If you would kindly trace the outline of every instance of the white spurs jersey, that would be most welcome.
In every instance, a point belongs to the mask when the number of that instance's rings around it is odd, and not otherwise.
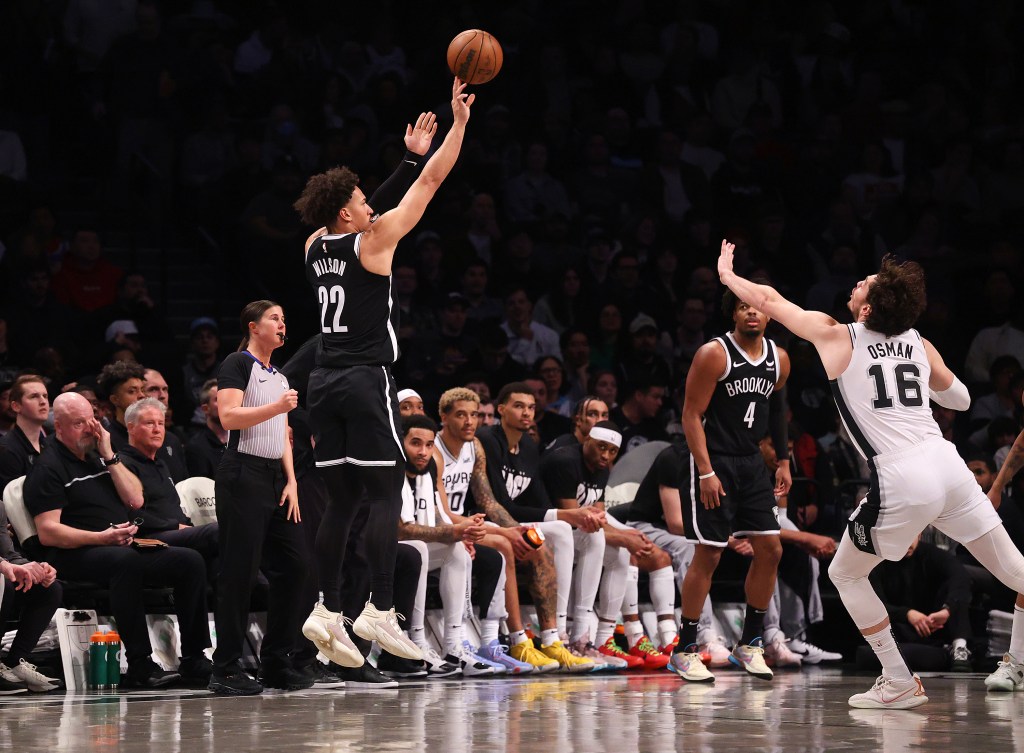
[[[464,515],[466,498],[469,490],[470,480],[476,459],[475,442],[464,442],[458,455],[454,457],[439,436],[436,444],[444,461],[442,480],[446,493],[449,507],[455,515]]]
[[[406,476],[402,491],[402,507],[401,520],[405,523],[415,523],[423,526],[434,527],[437,523],[437,504],[436,475],[432,464],[428,472],[412,477]]]
[[[831,381],[832,392],[842,419],[857,448],[866,459],[917,445],[929,438],[942,436],[931,412],[928,391],[930,368],[921,335],[912,329],[891,338],[867,329],[863,323],[847,324],[853,347],[850,364],[838,378]]]

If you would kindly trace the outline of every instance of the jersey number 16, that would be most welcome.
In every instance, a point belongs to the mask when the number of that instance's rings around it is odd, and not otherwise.
[[[918,407],[923,405],[923,399],[920,378],[920,370],[917,365],[908,363],[898,365],[892,370],[896,389],[895,396],[901,405],[907,407]],[[873,364],[868,370],[868,374],[874,380],[876,397],[872,402],[872,409],[886,409],[894,407],[894,402],[890,394],[885,372],[881,364]]]

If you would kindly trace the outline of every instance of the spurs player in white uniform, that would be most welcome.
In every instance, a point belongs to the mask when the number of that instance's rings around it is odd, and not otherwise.
[[[883,559],[902,559],[913,539],[929,524],[964,545],[982,565],[1007,586],[1020,593],[1024,588],[1024,556],[1015,548],[993,508],[952,444],[943,439],[930,413],[929,399],[961,412],[970,406],[970,395],[932,345],[912,328],[925,306],[924,273],[916,262],[899,263],[887,255],[878,274],[869,276],[853,289],[848,307],[857,323],[844,325],[823,313],[803,310],[770,287],[752,283],[733,273],[733,245],[723,240],[718,268],[721,281],[742,299],[815,345],[830,381],[841,416],[871,468],[872,483],[867,498],[852,516],[829,572],[849,613],[882,663],[883,672],[870,691],[850,697],[851,707],[902,709],[917,707],[928,701],[919,678],[909,671],[894,640],[885,608],[868,581],[868,574]],[[1021,636],[1024,620],[1014,616],[1014,634]]]

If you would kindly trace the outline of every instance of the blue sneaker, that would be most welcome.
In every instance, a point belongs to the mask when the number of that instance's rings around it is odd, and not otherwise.
[[[465,651],[470,653],[475,656],[481,661],[494,669],[494,674],[502,674],[511,673],[506,665],[492,659],[487,656],[483,649],[478,649],[470,644],[468,640],[463,640],[463,646]]]
[[[481,658],[504,667],[508,674],[517,675],[522,675],[532,672],[534,668],[532,664],[517,660],[508,654],[506,647],[495,639],[485,646],[481,646],[478,654]]]

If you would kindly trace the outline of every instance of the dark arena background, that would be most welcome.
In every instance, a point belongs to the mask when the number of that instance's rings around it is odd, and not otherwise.
[[[477,87],[460,156],[419,222],[397,245],[389,295],[399,314],[396,387],[415,390],[430,418],[447,389],[471,385],[489,415],[504,384],[525,381],[537,401],[531,433],[541,448],[572,430],[575,403],[590,393],[602,398],[625,436],[605,504],[628,503],[655,460],[651,442],[681,443],[686,376],[698,347],[728,330],[716,266],[723,237],[736,244],[735,271],[767,281],[792,301],[848,323],[850,291],[890,254],[923,265],[928,303],[915,326],[971,391],[972,408],[958,413],[933,403],[933,417],[987,492],[1024,426],[1024,9],[1015,2],[669,0],[396,3],[254,2],[235,0],[7,0],[0,4],[0,435],[16,438],[27,399],[15,381],[36,374],[50,402],[78,391],[108,428],[124,422],[123,382],[166,404],[167,464],[193,524],[214,519],[213,486],[186,480],[214,476],[225,441],[207,383],[243,336],[238,314],[249,300],[276,300],[287,318],[287,340],[272,356],[279,368],[321,327],[322,305],[306,282],[302,246],[312,231],[293,207],[309,176],[345,164],[369,197],[404,160],[406,127],[426,110],[438,115],[435,151],[453,123],[447,43],[463,29],[485,29],[501,43],[504,59],[497,77]],[[588,751],[1024,751],[1024,694],[988,690],[985,681],[1009,649],[1015,598],[958,545],[929,527],[915,554],[872,573],[908,662],[922,677],[930,702],[916,710],[854,710],[846,698],[869,688],[880,667],[846,612],[826,570],[849,517],[866,495],[871,471],[840,422],[825,371],[811,344],[771,322],[766,333],[789,352],[792,368],[786,393],[793,489],[781,503],[793,524],[780,567],[779,622],[769,682],[720,665],[713,684],[688,683],[663,667],[503,676],[407,677],[375,688],[354,682],[235,698],[209,693],[203,682],[151,687],[128,672],[119,687],[90,688],[91,633],[111,629],[116,588],[59,566],[60,608],[26,662],[69,687],[23,689],[5,662],[0,682],[0,748],[15,751]],[[46,548],[32,548],[18,465],[0,445],[0,479],[13,549],[1,547],[5,659],[43,584],[22,593],[9,563],[46,558]],[[750,548],[733,540],[711,585],[715,646],[739,640]],[[181,639],[169,586],[140,588],[159,674],[177,669]],[[1015,545],[1024,546],[1024,474],[1008,482],[998,512]],[[266,578],[259,578],[242,665],[255,675],[267,611]],[[434,572],[426,596],[426,640],[442,650],[442,605]],[[646,572],[639,575],[639,612],[653,651],[662,648]],[[541,632],[530,588],[519,578],[525,629],[540,644]],[[480,643],[476,587],[465,638]],[[761,446],[769,469],[779,464],[767,437]],[[931,617],[958,614],[956,634]],[[215,640],[212,573],[208,621]],[[53,414],[39,425],[53,443]],[[620,625],[612,643],[631,646]]]

